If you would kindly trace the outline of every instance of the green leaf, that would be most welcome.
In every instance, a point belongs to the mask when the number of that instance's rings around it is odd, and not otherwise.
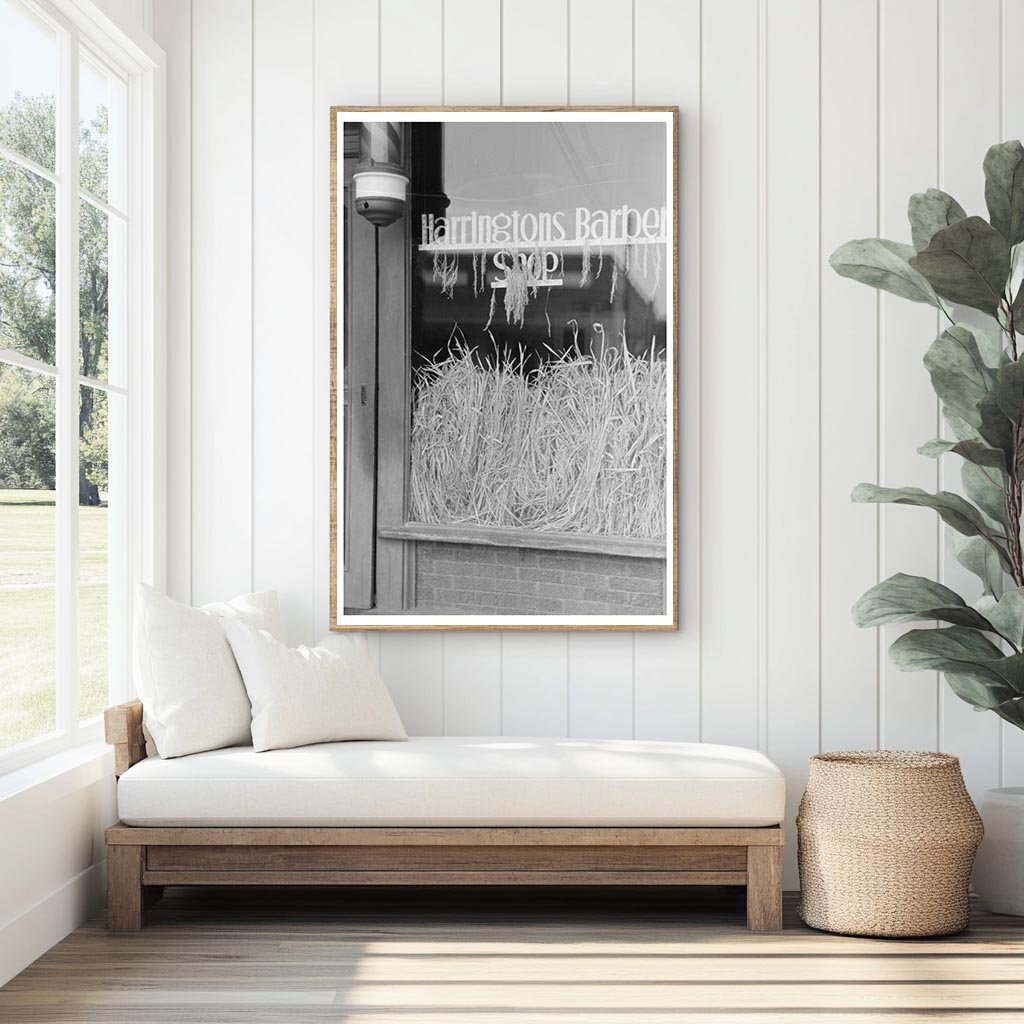
[[[999,556],[990,544],[980,537],[966,538],[955,532],[948,532],[947,536],[950,549],[958,562],[981,581],[984,593],[990,595],[996,592],[1002,584],[1003,572]]]
[[[970,679],[975,682],[969,702],[987,709],[1020,696],[1024,675],[1024,655],[1007,656],[977,630],[959,626],[930,630],[912,630],[897,639],[888,650],[894,663],[903,671],[939,671]]]
[[[980,661],[984,672],[989,672],[988,663],[1005,659],[1001,650],[978,631],[967,627],[956,626],[942,629],[914,629],[899,637],[889,648],[889,652],[897,666],[906,671],[957,671],[962,668],[970,668]],[[1002,678],[994,674],[992,678]]]
[[[1024,649],[1024,589],[1015,588],[1007,591],[997,600],[993,595],[985,595],[976,602],[976,608],[995,628],[997,632],[1019,650]]]
[[[883,239],[870,238],[850,241],[839,247],[828,260],[836,273],[913,301],[930,304],[941,308],[941,304],[932,287],[920,273],[911,267],[908,261],[915,252],[913,247]]]
[[[957,494],[945,491],[930,494],[918,488],[888,488],[862,482],[855,488],[851,497],[856,502],[904,504],[934,509],[943,521],[965,536],[981,536],[996,549],[1004,566],[1009,568],[1010,564],[1005,548],[1005,538],[988,524],[979,510]]]
[[[1001,471],[968,463],[962,466],[961,473],[966,494],[988,517],[1005,529],[1006,520],[1005,503],[1005,480]]]
[[[1011,361],[1010,356],[1004,346],[1002,333],[973,324],[960,323],[956,325],[964,328],[970,332],[974,338],[985,365],[991,369],[996,370],[1006,365]]]
[[[873,586],[853,605],[852,613],[855,624],[863,628],[898,622],[917,620],[938,620],[982,630],[992,630],[991,625],[982,614],[966,605],[964,599],[947,587],[922,577],[897,574]]]
[[[943,404],[942,409],[943,418],[953,434],[958,440],[980,440],[981,436],[979,430],[954,412],[947,406]]]
[[[1017,324],[1024,323],[1024,282],[1018,288],[1013,299],[1011,307],[1011,313],[1014,319],[1015,329]],[[1008,295],[1014,295],[1014,294],[1008,285]]]
[[[1003,471],[1006,467],[1006,456],[1001,450],[992,448],[980,441],[972,439],[964,440],[948,440],[936,438],[927,442],[918,449],[919,453],[933,459],[951,452],[958,455],[974,465],[994,468]]]
[[[1007,465],[1011,465],[1016,456],[1013,437],[1013,424],[999,406],[994,394],[989,393],[978,403],[978,412],[981,418],[980,435],[989,446],[1002,450],[1006,455]]]
[[[1002,300],[1009,271],[1010,255],[1006,239],[981,217],[967,218],[937,232],[927,247],[909,260],[911,266],[927,279],[937,294],[952,302],[969,306],[994,315]]]
[[[976,711],[991,710],[1015,724],[1020,724],[1017,720],[1004,713],[1003,709],[1014,709],[1021,697],[1010,689],[993,683],[988,677],[980,675],[975,677],[967,674],[945,672],[944,677],[946,682],[957,697],[974,707]]]
[[[955,199],[939,189],[929,189],[924,193],[916,193],[911,196],[908,207],[908,217],[911,225],[914,248],[919,251],[926,248],[936,232],[966,217],[966,212]]]
[[[1008,298],[1012,299],[1012,311],[1015,319],[1018,317],[1024,297],[1024,243],[1018,243],[1010,247],[1010,274],[1005,291]]]
[[[993,395],[1001,411],[1011,420],[1016,423],[1020,423],[1024,417],[1024,360],[1018,360],[998,370],[996,374]]]
[[[994,145],[987,151],[983,164],[985,179],[985,197],[992,226],[1004,237],[1008,244],[1014,245],[1024,240],[1024,148],[1020,141],[1015,140]]]
[[[1018,696],[991,708],[994,713],[1020,730],[1024,730],[1024,698]],[[947,674],[945,678],[952,687],[951,676]]]
[[[931,344],[924,357],[924,364],[930,375],[933,388],[946,407],[975,427],[980,427],[982,422],[978,405],[989,393],[995,381],[995,371],[986,365],[971,329],[964,325],[958,324],[943,331]]]

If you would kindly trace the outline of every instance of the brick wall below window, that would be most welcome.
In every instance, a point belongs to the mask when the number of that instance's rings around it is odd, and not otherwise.
[[[665,561],[610,555],[420,541],[416,546],[416,607],[424,611],[516,615],[657,615],[665,612]]]

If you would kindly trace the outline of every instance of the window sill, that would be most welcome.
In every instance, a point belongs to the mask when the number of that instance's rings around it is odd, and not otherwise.
[[[0,776],[0,809],[5,813],[17,813],[24,806],[27,810],[38,805],[39,799],[52,800],[85,787],[105,777],[113,778],[113,750],[101,739],[88,741],[63,750]]]
[[[381,538],[444,543],[524,548],[557,552],[568,551],[636,558],[666,560],[667,549],[665,541],[584,535],[561,532],[544,532],[529,530],[408,523],[400,526],[378,526],[378,534]]]

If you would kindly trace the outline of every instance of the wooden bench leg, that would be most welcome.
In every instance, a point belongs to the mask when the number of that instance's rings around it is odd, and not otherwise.
[[[137,931],[142,929],[145,905],[145,894],[142,882],[144,847],[132,845],[109,845],[108,850],[108,929],[114,932]]]
[[[749,930],[761,932],[781,931],[782,927],[782,848],[777,846],[749,846],[747,850],[747,925]]]

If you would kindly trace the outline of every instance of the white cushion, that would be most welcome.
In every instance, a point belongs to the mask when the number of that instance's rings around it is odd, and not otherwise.
[[[171,761],[145,759],[123,774],[117,787],[120,818],[129,825],[178,826],[443,826],[762,826],[778,824],[784,817],[785,785],[781,771],[760,752],[735,747],[654,741],[507,738],[411,737],[407,743],[367,742],[325,744],[256,754],[250,746],[213,751]]]
[[[272,592],[253,594],[195,609],[167,597],[151,587],[139,585],[135,610],[134,653],[136,688],[144,706],[144,722],[161,757],[172,758],[197,752],[249,743],[251,715],[248,697],[222,626],[223,620],[236,619],[279,636],[280,626],[277,595]]]
[[[347,638],[349,643],[331,650],[301,646],[293,650],[266,631],[255,629],[243,622],[225,619],[222,626],[235,656],[252,709],[252,747],[258,752],[332,741],[377,740],[406,740],[405,730],[379,672],[369,656],[365,641],[359,634]]]

